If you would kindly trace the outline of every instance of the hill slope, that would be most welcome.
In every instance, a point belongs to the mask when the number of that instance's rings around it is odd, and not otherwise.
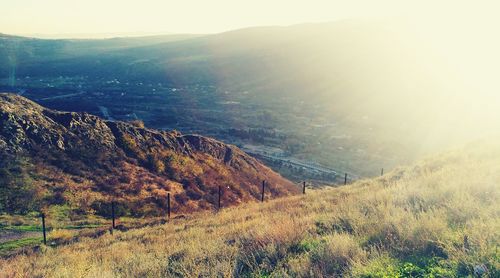
[[[12,68],[20,67],[50,61],[56,61],[60,59],[65,59],[72,58],[84,55],[108,53],[109,54],[113,51],[122,50],[128,48],[140,47],[193,38],[199,36],[186,34],[149,36],[139,37],[126,37],[103,39],[42,39],[18,36],[13,36],[0,33],[0,50],[2,62],[4,62],[0,68],[0,76],[6,74],[8,75]]]
[[[189,220],[175,220],[164,225],[106,235],[96,239],[83,238],[77,243],[0,260],[0,272],[10,276],[39,276],[50,277],[57,273],[58,277],[74,276],[127,277],[159,276],[172,277],[346,277],[469,277],[482,273],[482,277],[498,277],[500,269],[500,258],[496,248],[500,242],[499,169],[500,147],[482,142],[480,146],[473,146],[460,151],[450,152],[407,168],[396,170],[380,178],[360,181],[350,186],[312,191],[303,196],[284,198],[261,204],[256,203],[224,210],[216,215],[200,214]]]
[[[0,94],[0,177],[2,185],[0,211],[22,213],[53,205],[67,205],[76,213],[101,212],[111,199],[115,199],[124,213],[141,214],[159,214],[164,212],[167,192],[172,194],[174,211],[185,212],[212,208],[216,205],[218,185],[223,187],[222,205],[232,205],[259,198],[261,180],[268,180],[268,194],[277,197],[299,191],[294,185],[237,148],[212,139],[196,135],[182,135],[177,132],[161,132],[122,122],[105,121],[95,116],[84,113],[60,112],[44,108],[22,97],[9,94]]]

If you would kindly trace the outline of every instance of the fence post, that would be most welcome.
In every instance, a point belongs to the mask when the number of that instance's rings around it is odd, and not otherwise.
[[[45,246],[47,244],[46,233],[45,216],[45,214],[43,213],[41,214],[42,222],[42,226],[43,238],[43,242]]]
[[[113,200],[111,204],[112,222],[112,226],[111,233],[113,233],[113,231],[115,228],[115,203]]]
[[[385,175],[384,174],[384,168],[382,168],[381,171],[381,176]]]
[[[167,195],[167,216],[168,220],[170,220],[171,210],[170,194],[169,192]]]
[[[222,191],[220,184],[218,187],[218,210],[222,209],[221,208],[221,192],[222,194],[221,189]]]
[[[303,194],[307,193],[306,192],[306,183],[307,182],[303,181]]]
[[[262,189],[261,202],[264,202],[264,198],[265,188],[266,181],[264,179],[262,182]]]
[[[345,172],[344,185],[348,184],[347,183],[347,178],[348,174],[346,173]]]

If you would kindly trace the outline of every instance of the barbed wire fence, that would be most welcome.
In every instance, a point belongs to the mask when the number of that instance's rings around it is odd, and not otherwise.
[[[89,226],[99,229],[105,228],[96,234],[98,236],[104,233],[108,230],[112,235],[115,229],[126,230],[136,227],[125,227],[121,224],[117,226],[117,221],[121,214],[117,212],[117,203],[115,199],[110,200],[110,209],[108,218],[111,223],[108,224]],[[153,224],[162,224],[167,223],[171,220],[172,210],[172,205],[171,194],[169,191],[166,196],[163,220],[154,222]],[[43,212],[40,212],[41,230],[43,240],[42,241],[44,245],[48,245],[48,234],[51,230],[47,223],[47,214]],[[260,189],[260,202],[262,203],[266,201],[266,188],[271,194],[273,193],[269,190],[270,186],[266,180],[262,180],[262,184]],[[218,185],[217,188],[217,201],[215,211],[218,212],[223,209],[222,201],[223,191],[223,186]],[[360,178],[348,173],[344,173],[343,180],[343,184],[346,185],[351,182],[355,181]],[[306,193],[308,183],[305,180],[297,183],[302,187],[301,194],[305,195]],[[76,229],[82,229],[88,227],[88,225],[80,225],[77,224],[70,226]],[[384,176],[384,168],[381,167],[380,176]]]

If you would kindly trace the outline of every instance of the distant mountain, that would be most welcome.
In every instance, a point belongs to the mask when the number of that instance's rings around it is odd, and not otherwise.
[[[417,40],[411,27],[399,21],[378,21],[346,20],[332,23],[304,24],[284,27],[254,27],[217,34],[194,37],[175,36],[109,39],[105,40],[23,40],[15,39],[0,41],[0,52],[6,61],[0,64],[0,77],[25,76],[39,77],[76,76],[87,76],[93,79],[118,79],[123,81],[160,82],[179,86],[193,84],[213,85],[230,90],[250,91],[266,101],[279,97],[296,98],[313,104],[336,103],[325,111],[344,117],[354,113],[361,113],[379,116],[379,111],[374,111],[373,107],[395,111],[382,120],[391,120],[400,113],[408,113],[408,108],[417,105],[429,105],[428,97],[448,97],[459,84],[441,84],[444,76],[436,77],[436,71],[441,75],[447,74],[446,61],[432,55],[422,42]],[[436,103],[433,109],[438,109],[443,103]]]
[[[482,75],[474,71],[474,63],[480,51],[474,52],[459,40],[447,45],[439,45],[440,35],[433,37],[433,32],[416,31],[412,24],[396,20],[349,20],[327,23],[304,24],[284,27],[254,27],[216,34],[168,40],[141,38],[130,38],[103,40],[41,40],[13,38],[0,39],[0,79],[4,78],[4,90],[24,90],[31,99],[49,99],[51,92],[44,95],[38,93],[53,85],[61,95],[84,91],[79,97],[56,99],[43,104],[53,108],[77,107],[88,112],[98,113],[97,105],[106,107],[116,114],[134,115],[157,127],[188,127],[215,136],[233,128],[246,133],[250,129],[264,129],[285,139],[252,142],[243,138],[229,138],[234,143],[271,144],[298,158],[316,161],[333,168],[368,175],[379,172],[379,168],[396,166],[435,151],[488,134],[495,123],[500,98],[490,97],[496,85],[478,82],[472,77]],[[470,31],[459,36],[466,41]],[[496,61],[484,54],[484,61]],[[222,135],[217,139],[226,140],[228,136]],[[470,51],[459,50],[462,45]],[[112,105],[119,101],[118,107]]]
[[[222,187],[222,205],[228,206],[260,198],[262,179],[268,182],[268,196],[282,196],[297,192],[296,186],[237,148],[212,139],[196,135],[182,135],[175,131],[167,132],[148,129],[137,123],[106,121],[86,113],[61,112],[47,109],[25,98],[10,94],[0,94],[0,192],[0,212],[26,212],[54,205],[65,205],[76,213],[85,213],[90,211],[103,212],[111,199],[115,200],[124,212],[136,215],[164,213],[167,193],[171,193],[173,210],[180,213],[213,208],[217,206],[218,185]]]
[[[108,53],[122,49],[136,47],[142,47],[198,37],[200,35],[183,34],[150,36],[140,37],[123,37],[104,39],[41,39],[0,34],[0,60],[3,64],[0,67],[0,77],[6,76],[10,76],[14,73],[25,73],[36,77],[38,74],[27,69],[28,67],[36,71],[35,68],[40,67],[42,62],[50,62],[59,63],[64,60],[87,55],[94,55]],[[81,74],[86,74],[82,70]]]
[[[48,33],[23,33],[18,35],[26,37],[30,37],[42,39],[99,39],[122,38],[143,37],[160,36],[164,36],[175,35],[175,33],[165,32],[118,32],[116,33],[112,32],[110,33],[56,33],[52,34]]]

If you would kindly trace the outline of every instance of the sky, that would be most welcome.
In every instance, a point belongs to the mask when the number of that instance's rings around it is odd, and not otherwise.
[[[476,12],[495,14],[498,10],[491,8],[495,1],[433,1],[381,0],[377,1],[363,0],[340,1],[334,0],[221,0],[143,0],[139,1],[115,0],[90,0],[80,1],[58,0],[0,0],[0,33],[25,35],[32,34],[67,35],[94,36],[120,34],[134,35],[168,33],[215,33],[252,26],[283,25],[290,25],[308,22],[320,22],[333,21],[351,18],[406,17],[431,17],[438,18],[444,15],[465,18]]]

